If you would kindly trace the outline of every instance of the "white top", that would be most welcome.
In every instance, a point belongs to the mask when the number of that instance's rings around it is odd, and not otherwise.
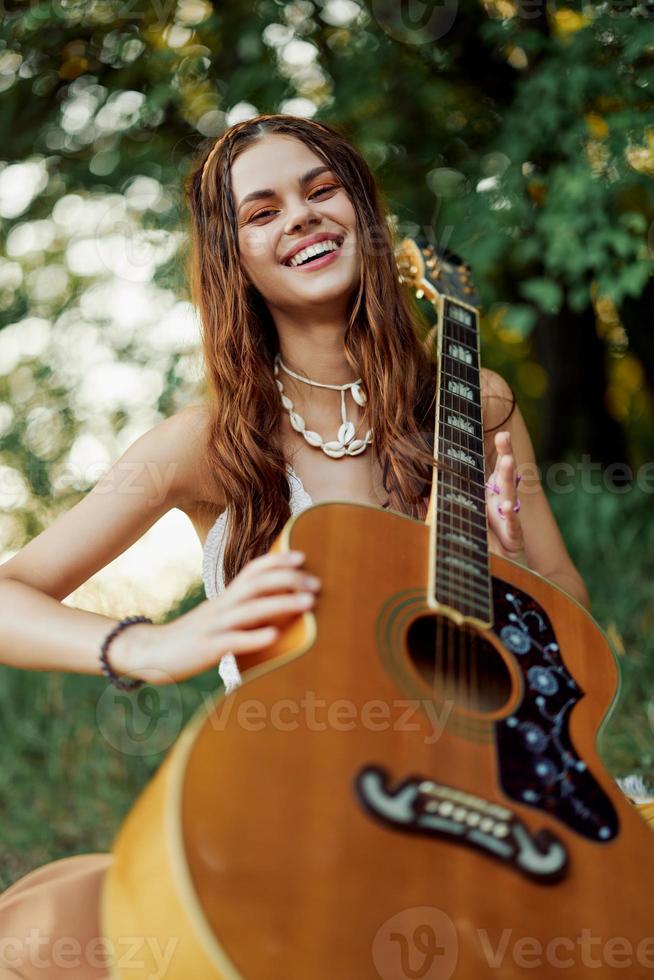
[[[203,547],[203,562],[202,575],[207,599],[220,595],[225,589],[223,566],[228,513],[226,509],[218,518],[209,531]],[[292,515],[296,515],[312,504],[311,498],[305,490],[301,480],[292,467],[287,463],[291,491],[290,504]],[[219,673],[225,685],[227,693],[241,684],[241,677],[234,654],[226,653],[221,659],[218,666]]]

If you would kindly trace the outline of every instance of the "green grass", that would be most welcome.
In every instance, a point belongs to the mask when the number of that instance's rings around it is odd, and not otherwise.
[[[118,700],[107,705],[106,698],[118,694],[99,677],[29,672],[0,667],[0,890],[36,866],[72,854],[109,850],[116,831],[141,790],[165,756],[166,746],[149,755],[120,751],[119,733],[124,730],[127,707]],[[651,496],[636,489],[624,494],[588,493],[577,487],[574,493],[548,496],[570,551],[590,590],[595,620],[612,635],[614,648],[623,642],[626,653],[619,657],[623,686],[620,701],[600,736],[600,749],[609,771],[618,776],[632,771],[651,779],[654,766],[654,748],[649,717],[654,721],[654,640],[652,634],[654,599],[654,526]],[[144,702],[134,730],[147,730],[148,718],[167,717],[170,732],[179,731],[205,696],[212,696],[220,686],[216,671],[212,671],[173,688],[142,689],[156,692],[156,702]],[[205,596],[200,585],[171,615],[181,614]],[[151,740],[129,742],[135,752],[151,747]]]

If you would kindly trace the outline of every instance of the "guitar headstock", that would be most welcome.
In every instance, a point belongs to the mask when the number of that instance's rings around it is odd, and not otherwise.
[[[452,299],[476,308],[480,307],[480,298],[472,279],[471,267],[454,253],[443,246],[429,244],[421,235],[414,238],[407,237],[397,243],[394,250],[397,264],[400,282],[410,285],[415,291],[417,298],[424,297],[435,305],[438,295]]]

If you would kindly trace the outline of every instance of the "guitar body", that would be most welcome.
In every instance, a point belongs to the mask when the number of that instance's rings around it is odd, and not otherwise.
[[[439,634],[444,621],[426,602],[429,527],[418,520],[362,504],[327,502],[313,505],[288,522],[273,547],[305,551],[307,568],[324,583],[313,611],[297,618],[265,655],[239,658],[245,683],[199,711],[133,809],[118,837],[104,895],[103,928],[116,949],[124,936],[150,936],[163,950],[173,942],[166,980],[335,980],[400,980],[412,976],[475,980],[540,976],[613,977],[617,966],[630,962],[629,977],[645,976],[654,968],[654,930],[647,895],[654,880],[654,842],[651,829],[615,784],[595,750],[596,735],[617,691],[617,667],[606,639],[590,614],[564,591],[516,563],[491,554],[495,621],[492,630],[465,632],[450,618]],[[157,966],[146,948],[141,972],[131,964],[115,977],[146,978]],[[435,645],[442,672],[428,678]]]

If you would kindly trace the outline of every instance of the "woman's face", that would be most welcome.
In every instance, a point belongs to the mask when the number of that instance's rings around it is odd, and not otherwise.
[[[232,166],[231,176],[242,266],[249,279],[263,296],[271,310],[295,308],[343,300],[343,307],[359,281],[360,266],[357,248],[356,215],[348,194],[336,176],[308,146],[296,138],[278,134],[268,134],[237,157]],[[314,236],[322,238],[331,250],[302,266],[290,262],[289,254],[303,249]]]

